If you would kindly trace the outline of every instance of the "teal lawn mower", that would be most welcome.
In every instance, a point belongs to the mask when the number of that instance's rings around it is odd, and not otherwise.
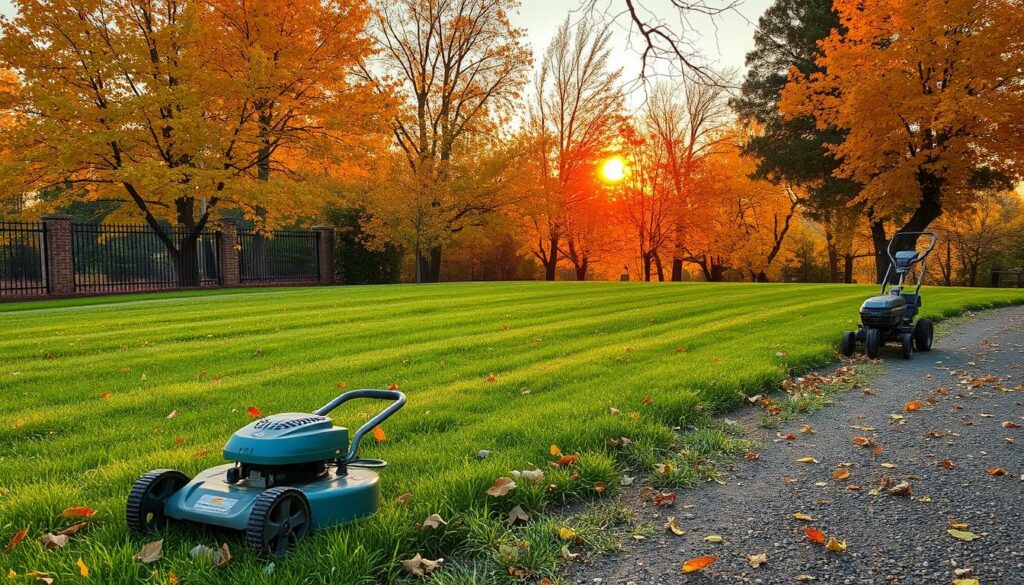
[[[261,555],[280,558],[297,542],[314,530],[343,523],[370,515],[377,509],[380,497],[378,470],[386,466],[385,461],[359,458],[358,450],[361,438],[401,408],[407,402],[404,393],[388,390],[363,389],[344,393],[312,413],[281,413],[256,420],[233,434],[223,449],[224,457],[229,463],[207,469],[191,480],[182,472],[165,469],[151,471],[136,481],[127,499],[127,524],[133,532],[142,533],[162,528],[172,521],[186,521],[244,531],[247,544]],[[334,425],[327,414],[342,404],[357,397],[394,401],[355,431],[350,444],[348,429]]]
[[[935,246],[937,238],[933,232],[900,232],[893,236],[887,248],[890,264],[882,283],[881,294],[865,300],[860,309],[861,322],[856,332],[848,331],[843,334],[840,351],[846,356],[852,356],[858,342],[863,343],[867,357],[874,359],[878,357],[879,349],[887,342],[896,341],[900,343],[903,359],[910,359],[913,350],[926,351],[931,350],[934,334],[933,322],[927,319],[915,319],[922,305],[920,292],[926,269],[925,261]],[[912,292],[906,292],[908,278],[912,278],[916,271],[916,285]],[[925,237],[928,243],[918,250],[918,240]],[[900,247],[915,248],[907,250],[892,251]]]

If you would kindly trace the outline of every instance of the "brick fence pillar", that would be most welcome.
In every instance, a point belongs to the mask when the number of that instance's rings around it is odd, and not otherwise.
[[[240,283],[239,253],[240,249],[236,221],[229,219],[220,219],[217,260],[221,287],[237,287]]]
[[[334,280],[335,262],[334,258],[335,244],[335,235],[334,228],[330,226],[315,226],[310,229],[319,234],[318,244],[320,284],[329,285],[334,284]]]
[[[70,296],[75,293],[74,268],[72,242],[72,225],[70,215],[53,214],[42,217],[46,229],[45,247],[47,279],[50,296],[59,297]]]

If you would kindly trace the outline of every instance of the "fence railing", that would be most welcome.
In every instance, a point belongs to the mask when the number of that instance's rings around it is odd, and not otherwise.
[[[47,294],[48,290],[45,243],[46,239],[46,226],[41,222],[26,222],[0,221],[0,296],[8,297],[23,296],[38,296]]]
[[[239,277],[242,282],[265,281],[315,281],[320,279],[319,232],[295,231],[283,230],[275,232],[269,237],[251,230],[238,230],[239,250]]]
[[[192,243],[187,243],[189,230],[182,228],[165,228],[165,235],[173,242],[174,251],[170,249],[153,230],[146,226],[99,224],[72,224],[72,242],[74,265],[74,286],[76,292],[123,292],[214,285],[218,283],[216,253],[216,233],[211,231],[203,232]]]
[[[1018,269],[1010,270],[991,270],[991,287],[1014,288],[1024,288],[1024,270]]]

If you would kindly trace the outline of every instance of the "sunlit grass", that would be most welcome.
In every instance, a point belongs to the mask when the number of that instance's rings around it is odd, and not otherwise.
[[[583,283],[512,283],[292,289],[166,295],[6,306],[0,312],[0,542],[31,523],[30,538],[9,553],[0,551],[0,572],[47,571],[64,582],[83,581],[74,565],[79,556],[92,570],[90,583],[166,583],[171,570],[185,583],[351,583],[399,580],[399,560],[418,552],[429,558],[444,556],[453,564],[444,584],[513,579],[505,569],[512,564],[534,577],[550,576],[561,551],[553,520],[541,514],[549,504],[611,495],[622,474],[649,476],[653,463],[675,460],[678,477],[654,479],[659,484],[693,484],[711,478],[715,460],[744,447],[709,418],[739,405],[743,397],[779,387],[789,369],[805,370],[830,361],[842,330],[854,325],[859,303],[874,287],[811,285]],[[129,536],[124,525],[124,500],[135,478],[151,468],[175,467],[191,475],[220,461],[220,447],[232,432],[248,422],[246,407],[257,406],[265,413],[314,410],[339,392],[339,382],[348,388],[400,386],[410,403],[385,425],[387,443],[364,443],[363,456],[385,458],[383,509],[373,519],[316,534],[268,573],[267,563],[245,552],[240,537],[181,525],[164,531],[166,559],[147,567],[131,559],[143,541]],[[927,289],[924,313],[935,317],[1007,302],[1024,302],[1024,290]],[[43,551],[37,537],[70,524],[60,511],[75,504],[97,508],[96,524],[61,551]],[[535,465],[547,471],[542,484],[521,486],[500,501],[484,493],[495,478]],[[213,545],[227,540],[237,558],[227,569],[213,570],[188,558],[194,544]],[[353,403],[334,413],[335,422],[355,428],[378,404]],[[549,469],[549,444],[582,457],[570,470]],[[504,525],[508,510],[519,504],[539,520],[515,530]],[[451,522],[441,531],[416,531],[416,524],[435,511]],[[530,541],[516,559],[502,558],[501,543]],[[627,448],[609,447],[608,438],[630,437]],[[405,491],[414,495],[407,506],[394,502]],[[594,491],[595,482],[609,484],[604,496]],[[492,451],[486,460],[475,457],[480,448]]]

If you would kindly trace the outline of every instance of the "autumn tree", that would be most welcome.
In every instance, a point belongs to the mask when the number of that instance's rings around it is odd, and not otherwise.
[[[291,85],[270,64],[274,51],[260,55],[248,42],[239,41],[235,28],[264,26],[245,19],[244,10],[199,2],[172,0],[80,0],[69,3],[55,0],[19,0],[17,18],[3,23],[0,63],[18,73],[20,87],[2,93],[1,108],[19,122],[3,135],[13,152],[11,160],[24,191],[59,186],[58,202],[76,199],[109,200],[120,204],[117,215],[142,218],[166,246],[181,284],[194,284],[198,278],[197,239],[220,207],[287,209],[291,216],[314,212],[322,201],[283,187],[298,183],[279,184],[275,190],[256,189],[252,178],[279,147],[296,148],[310,140],[330,141],[323,113],[346,102],[345,70],[365,55],[367,43],[351,39],[368,15],[357,3],[326,3],[318,18],[336,10],[335,19],[276,32],[302,47],[345,45],[326,62],[309,63],[304,70],[292,60]],[[280,98],[279,125],[272,131],[259,123],[259,100],[276,95]]]
[[[414,191],[392,192],[400,200],[387,203],[391,210],[400,212],[402,199],[418,202],[407,211],[416,216],[414,236],[405,243],[414,249],[418,274],[428,281],[439,281],[443,246],[469,223],[507,204],[489,190],[476,190],[464,184],[456,190],[450,181],[457,165],[471,168],[479,151],[465,149],[465,141],[473,135],[477,148],[501,139],[501,128],[516,106],[531,63],[530,51],[522,43],[524,31],[511,25],[507,13],[517,7],[517,0],[398,0],[376,2],[372,30],[381,53],[363,69],[383,92],[393,92],[399,101],[399,111],[392,121],[394,139],[403,156],[410,177],[402,183]]]
[[[855,218],[864,214],[863,204],[848,210],[848,203],[859,191],[855,182],[834,175],[839,162],[828,154],[827,146],[841,143],[846,133],[831,125],[819,129],[812,115],[785,117],[777,108],[791,68],[805,75],[825,72],[824,66],[819,63],[819,42],[841,26],[831,0],[776,0],[760,17],[754,36],[754,49],[746,55],[747,72],[739,95],[730,101],[739,118],[756,129],[743,151],[757,160],[753,177],[798,186],[805,191],[805,211],[823,224],[831,280],[836,283],[849,274],[839,266],[854,253],[850,245],[855,235],[850,230],[860,227]]]
[[[998,190],[982,190],[975,203],[959,213],[944,215],[937,224],[936,229],[941,239],[940,247],[936,252],[944,282],[948,286],[957,281],[966,286],[978,286],[982,268],[990,264],[994,255],[1021,241],[1021,234],[1024,229],[1024,206],[1019,195],[1013,192]]]
[[[613,149],[622,115],[623,95],[619,84],[621,72],[609,66],[611,30],[587,19],[572,27],[566,18],[548,47],[534,82],[535,101],[530,114],[530,128],[535,139],[534,152],[539,173],[538,182],[544,191],[529,215],[534,238],[533,253],[543,264],[546,280],[554,280],[558,263],[563,257],[572,262],[579,280],[585,277],[599,233],[589,229],[586,214],[593,213],[594,199],[603,195],[594,185],[598,161]]]
[[[1024,62],[1024,10],[1018,0],[902,0],[895,2],[862,2],[858,0],[836,0],[835,7],[842,25],[821,42],[821,55],[816,62],[822,71],[803,72],[792,67],[780,106],[786,117],[813,116],[820,131],[834,126],[847,134],[844,141],[828,145],[829,152],[840,162],[835,175],[864,185],[856,201],[864,204],[870,216],[878,279],[885,273],[888,261],[883,251],[887,243],[886,221],[895,224],[898,231],[924,231],[945,211],[955,212],[963,209],[986,180],[1018,181],[1024,172],[1024,160],[1019,156],[1024,146],[1024,85],[1020,81]]]

